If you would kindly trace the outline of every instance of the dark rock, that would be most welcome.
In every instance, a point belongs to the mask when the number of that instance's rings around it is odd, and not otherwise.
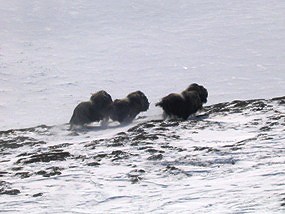
[[[140,124],[138,125],[137,125],[127,130],[129,132],[139,132],[144,130],[142,126],[141,128],[142,125]]]
[[[32,174],[28,172],[19,172],[14,175],[17,176],[18,176],[23,179],[26,178],[30,177]]]
[[[146,152],[153,154],[156,153],[166,153],[164,151],[158,150],[151,148],[147,149],[146,148]]]
[[[130,157],[130,154],[126,152],[119,150],[115,150],[117,151],[114,151],[109,155],[112,159],[112,161],[118,161],[116,160],[126,159]]]
[[[164,157],[163,156],[162,154],[156,154],[158,155],[153,155],[147,158],[147,160],[160,160]]]
[[[46,175],[48,173],[46,171],[42,170],[39,171],[34,174],[39,175]]]
[[[15,195],[17,195],[21,192],[17,189],[12,189],[10,190],[0,191],[0,194]]]
[[[264,126],[260,128],[260,131],[265,131],[266,132],[271,130],[271,127],[267,126]]]
[[[98,154],[94,156],[93,159],[97,160],[101,160],[101,159],[106,157],[107,156],[109,155],[107,154]]]
[[[24,136],[11,136],[10,138],[4,139],[0,139],[0,151],[3,150],[1,151],[8,149],[16,149],[20,147],[27,146],[34,146],[40,144],[46,144],[46,142],[37,140],[33,138]]]
[[[89,166],[99,166],[101,164],[97,162],[92,162],[87,164]]]
[[[220,151],[220,150],[210,147],[199,147],[195,146],[194,149],[194,151],[202,151],[206,150],[208,152],[214,152],[212,151],[216,152]]]
[[[53,166],[53,167],[46,168],[46,170],[41,170],[35,173],[37,175],[42,175],[44,177],[49,177],[63,174],[61,172],[63,169],[64,168],[56,167]]]
[[[5,181],[0,181],[0,194],[15,195],[19,194],[21,192],[17,189],[13,189],[11,188],[11,184]]]
[[[138,141],[151,140],[151,141],[159,139],[160,138],[156,135],[158,134],[150,134],[143,133],[139,134],[132,138],[134,139],[131,140],[136,141]]]
[[[152,123],[146,123],[142,126],[147,129],[150,128],[157,126],[156,125]]]
[[[38,154],[34,155],[31,155],[31,156],[27,158],[23,158],[18,160],[17,163],[24,163],[26,164],[38,162],[43,162],[58,161],[62,161],[66,160],[66,158],[71,156],[69,152],[47,152],[45,153]]]
[[[39,193],[32,195],[32,197],[38,197],[43,196],[43,193]]]
[[[50,147],[48,148],[52,150],[59,149],[68,147],[73,144],[70,143],[65,143],[61,144],[52,146],[48,146]]]
[[[153,130],[158,131],[167,131],[170,130],[164,127],[158,127]]]
[[[7,174],[9,173],[7,172],[0,172],[0,177],[2,177]]]

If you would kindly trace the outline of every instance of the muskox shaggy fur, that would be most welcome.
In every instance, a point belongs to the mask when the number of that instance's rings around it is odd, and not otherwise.
[[[180,94],[174,93],[172,93],[162,98],[162,100],[156,104],[156,106],[160,106],[164,111],[164,120],[166,117],[175,118],[180,118],[185,120],[192,114],[193,114],[202,109],[202,105],[207,102],[208,93],[206,89],[202,86],[195,83],[193,83],[185,90]]]
[[[147,111],[149,107],[149,103],[147,98],[143,92],[139,91],[137,91],[130,93],[126,98],[122,99],[118,99],[114,100],[112,107],[112,111],[110,115],[110,118],[115,121],[117,121],[121,123],[129,123],[133,121],[133,120],[140,112]]]
[[[73,114],[70,120],[70,124],[73,126],[74,125],[82,125],[91,123],[97,121],[101,121],[106,122],[108,121],[111,108],[112,104],[112,98],[106,91],[102,90],[96,93],[92,94],[89,101],[83,102],[77,105],[73,112]]]

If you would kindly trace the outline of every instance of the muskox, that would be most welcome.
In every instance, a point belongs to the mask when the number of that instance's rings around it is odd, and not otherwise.
[[[118,99],[114,100],[112,107],[112,111],[111,112],[110,117],[113,121],[117,121],[121,123],[129,123],[133,121],[133,120],[140,112],[147,111],[149,107],[149,103],[147,98],[143,92],[139,91],[137,91],[130,93],[126,98],[122,99]]]
[[[102,90],[95,93],[91,96],[89,101],[79,103],[74,110],[71,118],[69,124],[70,122],[71,126],[76,125],[82,125],[91,123],[97,121],[102,121],[102,123],[106,123],[109,119],[110,112],[112,104],[112,98],[106,91]]]
[[[162,108],[164,112],[163,116],[164,120],[167,117],[174,118],[180,118],[185,120],[192,114],[193,114],[202,109],[202,105],[207,102],[207,100],[208,94],[207,89],[202,86],[195,83],[193,83],[185,90],[181,93],[180,94],[174,93],[172,93],[163,98],[160,102],[156,103],[156,106],[158,106]]]

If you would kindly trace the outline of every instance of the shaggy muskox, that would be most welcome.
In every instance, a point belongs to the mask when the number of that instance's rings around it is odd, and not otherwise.
[[[160,106],[164,111],[164,112],[163,116],[165,120],[166,117],[175,117],[180,118],[186,120],[190,115],[195,113],[201,109],[202,109],[202,105],[207,102],[208,93],[206,89],[202,86],[195,83],[193,83],[185,90],[180,94],[174,93],[172,93],[165,97],[163,97],[161,101],[156,104],[156,106]]]
[[[73,112],[73,114],[70,120],[70,124],[73,126],[74,125],[82,125],[90,123],[97,121],[101,121],[106,122],[108,121],[111,109],[112,103],[112,98],[106,91],[102,90],[93,94],[90,98],[90,100],[86,102],[82,102],[77,105]]]
[[[147,98],[143,92],[139,91],[137,91],[130,93],[126,98],[122,99],[118,99],[114,100],[112,107],[112,111],[111,112],[110,117],[113,121],[117,121],[121,123],[129,123],[133,121],[133,120],[140,112],[147,111],[149,107],[149,103]]]

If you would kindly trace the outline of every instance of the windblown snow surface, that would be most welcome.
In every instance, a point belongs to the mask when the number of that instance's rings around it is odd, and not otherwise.
[[[0,208],[0,212],[9,213],[263,213],[285,213],[285,207],[285,86],[285,1],[278,0],[227,1],[199,0],[130,0],[78,1],[50,0],[46,1],[28,0],[0,0]],[[103,89],[108,91],[114,99],[124,97],[132,91],[141,90],[146,94],[151,103],[150,109],[137,117],[133,123],[123,126],[112,121],[106,129],[95,123],[82,129],[70,130],[67,124],[74,108],[78,103],[89,99],[91,93]],[[162,110],[153,105],[162,97],[172,92],[181,92],[193,81],[203,85],[209,90],[209,101],[202,112],[186,121],[161,119]]]

